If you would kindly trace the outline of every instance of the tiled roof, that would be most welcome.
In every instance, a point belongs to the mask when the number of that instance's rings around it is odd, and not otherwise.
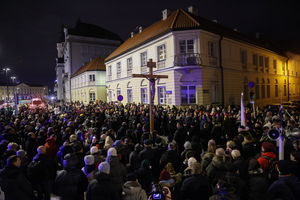
[[[86,64],[80,68],[79,69],[79,70],[75,72],[72,76],[72,78],[87,71],[104,71],[106,70],[104,62],[104,59],[99,57],[97,58],[96,58]]]
[[[243,41],[266,48],[272,50],[281,54],[281,51],[268,44],[254,38],[246,36],[239,32],[207,19],[201,17],[195,16],[187,12],[182,9],[177,9],[179,10],[174,11],[164,20],[162,19],[158,21],[146,28],[140,33],[135,34],[135,35],[127,40],[111,53],[105,60],[106,62],[127,52],[135,48],[156,38],[171,31],[181,30],[200,29],[222,35],[226,37],[232,38]]]

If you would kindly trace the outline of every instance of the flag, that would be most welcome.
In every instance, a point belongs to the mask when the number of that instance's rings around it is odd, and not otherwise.
[[[246,116],[244,104],[243,99],[243,91],[241,94],[241,113],[240,111],[241,115],[241,126],[247,127],[246,126]]]

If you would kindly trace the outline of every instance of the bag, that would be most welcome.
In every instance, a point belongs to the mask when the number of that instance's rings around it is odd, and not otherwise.
[[[276,167],[278,163],[279,162],[275,159],[273,159],[267,156],[261,156],[264,158],[269,161],[268,169],[264,172],[266,177],[272,182],[278,179],[278,174],[279,176],[277,169],[276,171]]]
[[[27,173],[28,177],[31,182],[37,182],[37,181],[42,179],[43,177],[43,166],[40,160],[32,160],[29,164],[27,169]]]

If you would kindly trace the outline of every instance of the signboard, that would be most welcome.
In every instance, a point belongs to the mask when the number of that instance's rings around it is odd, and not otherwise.
[[[166,91],[166,94],[172,94],[172,93],[171,89],[170,91]]]
[[[118,101],[122,101],[123,100],[123,96],[121,95],[120,95],[117,97]]]

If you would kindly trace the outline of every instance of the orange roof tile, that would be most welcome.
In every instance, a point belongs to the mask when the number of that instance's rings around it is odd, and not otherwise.
[[[135,34],[132,38],[130,38],[127,40],[122,44],[105,59],[105,63],[106,62],[132,49],[154,38],[174,29],[190,28],[199,27],[199,23],[192,17],[182,9],[178,9],[170,14],[165,20],[162,19],[158,21],[146,28],[140,33]]]
[[[104,59],[99,57],[98,57],[94,59],[83,66],[71,76],[72,78],[87,71],[104,71],[106,70],[104,62]]]

